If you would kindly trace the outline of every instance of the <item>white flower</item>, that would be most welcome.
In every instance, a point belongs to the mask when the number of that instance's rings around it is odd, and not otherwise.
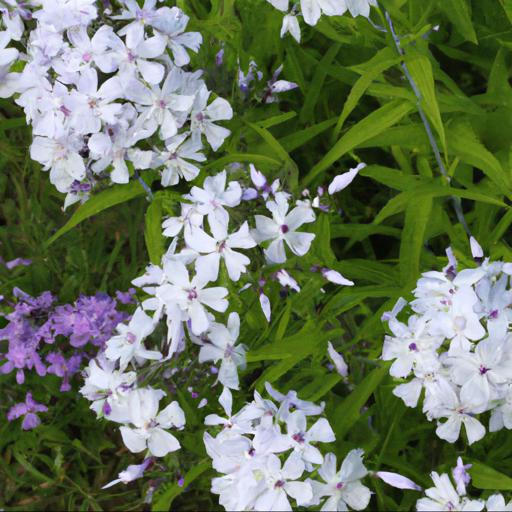
[[[132,131],[126,131],[118,127],[108,126],[105,132],[91,134],[88,143],[90,152],[90,156],[96,160],[91,167],[94,172],[99,173],[103,171],[112,164],[112,169],[110,176],[113,183],[128,183],[130,176],[128,166],[126,162],[129,161],[133,164],[134,169],[146,169],[150,168],[153,155],[152,151],[143,151],[133,146],[135,144]]]
[[[281,460],[276,456],[272,454],[268,456],[265,466],[261,469],[266,487],[266,488],[257,498],[254,504],[254,510],[259,511],[291,511],[292,509],[288,500],[288,496],[292,497],[296,502],[298,507],[304,505],[312,499],[312,492],[311,485],[307,482],[303,482],[297,481],[302,475],[304,471],[304,464],[300,458],[296,454],[292,453],[281,469]]]
[[[42,8],[33,13],[33,17],[37,19],[42,24],[51,26],[56,30],[61,32],[71,27],[78,25],[87,25],[97,17],[97,11],[95,5],[95,0],[41,0],[40,4]]]
[[[188,133],[182,133],[170,138],[165,141],[167,151],[160,152],[155,159],[154,164],[157,168],[163,165],[164,169],[162,172],[162,186],[166,187],[175,185],[179,183],[180,178],[190,181],[196,178],[200,171],[198,167],[187,160],[192,160],[198,162],[203,162],[207,158],[200,152],[203,148],[201,142],[196,139],[188,139]]]
[[[348,367],[342,355],[337,352],[334,348],[331,342],[329,340],[328,345],[328,354],[334,365],[338,374],[343,377],[347,377],[348,373]]]
[[[161,88],[153,84],[150,89],[137,80],[132,80],[126,88],[125,94],[127,98],[137,104],[140,115],[133,130],[140,133],[142,138],[147,138],[158,130],[160,138],[164,140],[174,136],[178,130],[185,122],[194,100],[194,96],[179,94],[178,90],[182,87],[181,75],[178,68],[173,68],[164,81]]]
[[[44,170],[50,170],[50,180],[60,192],[67,192],[74,180],[82,181],[85,177],[86,173],[83,159],[80,155],[81,145],[77,139],[66,134],[63,134],[54,139],[43,137],[35,137],[30,148],[30,154],[31,158],[39,162],[44,166]]]
[[[236,438],[238,435],[252,432],[252,427],[250,421],[241,419],[238,414],[232,415],[232,402],[233,404],[232,393],[228,387],[225,386],[219,398],[219,403],[223,408],[227,417],[223,418],[216,414],[211,414],[206,417],[204,423],[209,426],[218,425],[222,425],[230,439]],[[222,440],[226,439],[223,435]]]
[[[122,482],[122,483],[126,484],[135,480],[142,477],[145,471],[153,462],[151,458],[147,458],[141,464],[137,465],[129,465],[125,470],[121,471],[118,475],[119,478],[112,481],[103,486],[102,489],[105,489]]]
[[[286,422],[288,439],[291,445],[296,452],[300,454],[301,458],[306,462],[318,464],[322,463],[323,457],[320,451],[310,443],[314,442],[333,442],[335,438],[334,432],[325,418],[321,418],[315,422],[311,428],[307,431],[307,424],[306,415],[301,410],[296,410],[288,415]]]
[[[239,389],[238,368],[244,369],[246,364],[246,348],[242,345],[235,346],[239,335],[240,321],[238,314],[234,312],[229,315],[227,326],[217,323],[212,323],[206,333],[197,340],[202,344],[199,354],[199,362],[203,363],[207,361],[212,361],[216,362],[221,360],[221,365],[218,376],[219,382],[227,388],[235,389]]]
[[[84,386],[80,389],[80,393],[92,402],[90,408],[95,411],[98,417],[104,416],[110,420],[123,423],[129,421],[129,411],[127,405],[127,397],[134,388],[136,384],[136,380],[137,376],[135,372],[123,372],[115,369],[115,363],[102,358],[98,362],[93,359],[89,362],[89,366],[85,370],[86,376],[84,382]]]
[[[124,443],[131,452],[138,453],[146,449],[154,456],[161,457],[180,448],[180,444],[174,436],[165,430],[174,427],[181,429],[185,424],[185,416],[177,401],[174,401],[158,413],[160,399],[166,394],[162,391],[149,388],[143,388],[135,391],[130,395],[131,422],[135,427],[122,426],[120,429]]]
[[[284,287],[288,287],[296,291],[296,292],[300,292],[300,288],[296,280],[284,269],[281,269],[276,272],[275,276],[280,284]]]
[[[447,474],[439,474],[432,471],[431,476],[435,487],[430,488],[425,491],[427,497],[419,499],[416,504],[416,511],[425,512],[451,510],[456,511],[479,511],[483,509],[485,504],[479,500],[472,500],[459,496]]]
[[[101,26],[90,39],[86,26],[80,25],[68,28],[67,36],[72,46],[65,52],[60,55],[52,64],[55,70],[60,76],[60,80],[69,84],[74,83],[77,72],[95,65],[104,73],[112,73],[117,67],[113,62],[110,52],[107,51],[110,41],[113,36],[113,28],[106,25]]]
[[[512,369],[510,363],[510,351],[507,347],[508,343],[507,339],[486,338],[478,343],[474,353],[459,352],[455,357],[448,358],[446,362],[451,368],[451,375],[454,382],[459,385],[467,392],[468,396],[483,396],[488,401],[496,398],[499,394],[499,387],[512,379]]]
[[[206,306],[218,312],[224,312],[229,304],[225,298],[228,293],[228,289],[221,287],[206,288],[209,279],[199,270],[191,280],[188,271],[184,264],[178,261],[164,262],[164,271],[169,284],[165,284],[159,287],[156,293],[157,297],[165,303],[169,313],[173,311],[176,305],[185,315],[184,320],[190,319],[192,334],[199,335],[207,330],[210,324],[207,313]]]
[[[298,398],[297,392],[291,389],[286,395],[273,388],[270,383],[266,382],[265,384],[265,388],[270,396],[280,404],[278,415],[281,420],[286,421],[290,413],[290,409],[301,411],[306,416],[318,415],[322,413],[325,407],[325,403],[323,402],[319,405],[317,405],[312,402]]]
[[[248,249],[254,247],[256,244],[249,232],[248,222],[244,222],[238,231],[228,235],[227,225],[212,216],[209,219],[209,225],[213,236],[208,235],[205,231],[197,227],[185,232],[185,240],[188,246],[199,253],[204,254],[197,258],[195,264],[196,270],[206,276],[210,281],[214,281],[218,278],[220,259],[224,260],[228,274],[231,280],[236,281],[240,279],[241,274],[246,272],[246,266],[250,264],[250,258],[233,249]]]
[[[229,120],[233,117],[233,111],[229,103],[224,98],[216,98],[212,103],[208,105],[208,100],[211,92],[203,85],[197,92],[191,115],[191,128],[194,135],[199,137],[204,134],[208,142],[214,151],[218,150],[225,140],[230,134],[230,130],[215,124],[216,121]]]
[[[107,341],[105,353],[106,357],[113,361],[119,360],[120,369],[123,370],[135,359],[138,363],[148,359],[153,360],[159,360],[162,356],[160,352],[147,350],[143,344],[143,340],[153,332],[155,328],[155,324],[152,318],[147,315],[141,308],[137,308],[128,325],[120,324],[116,327],[119,334]]]
[[[343,174],[336,176],[330,184],[328,188],[328,193],[331,195],[340,191],[347,187],[354,179],[358,175],[359,171],[366,167],[366,163],[360,163],[354,168]]]
[[[267,0],[269,3],[277,9],[281,11],[285,12],[288,10],[289,6],[289,0]]]
[[[282,39],[288,32],[299,44],[301,39],[301,32],[299,24],[297,18],[294,14],[286,14],[283,18],[281,30],[280,35]]]
[[[240,204],[242,192],[239,182],[231,181],[226,188],[226,172],[225,170],[213,176],[208,176],[204,181],[202,189],[196,186],[192,187],[190,194],[183,197],[195,203],[198,212],[209,217],[214,217],[220,222],[227,226],[230,217],[224,207],[234,207]]]
[[[162,223],[163,235],[167,237],[175,237],[184,229],[186,231],[201,226],[203,219],[203,215],[197,211],[194,206],[186,203],[181,203],[181,215],[178,217],[171,217],[167,219]]]
[[[267,258],[271,263],[282,263],[286,261],[286,256],[284,246],[284,241],[296,256],[302,256],[307,253],[313,240],[316,235],[309,233],[300,233],[295,231],[303,224],[315,221],[315,214],[311,208],[303,206],[298,206],[288,213],[289,206],[287,198],[285,194],[278,192],[275,196],[275,201],[269,201],[266,203],[267,209],[272,213],[273,219],[259,215],[255,215],[256,229],[252,230],[253,238],[259,243],[269,240],[271,240],[269,247],[264,251]]]
[[[347,9],[346,2],[357,2],[360,0],[301,0],[300,3],[302,14],[306,23],[312,26],[316,25],[322,13],[328,16],[342,15]]]
[[[377,6],[377,0],[344,0],[351,15],[355,17],[360,15],[368,18],[370,14],[370,6]]]
[[[346,286],[353,286],[354,282],[351,281],[342,276],[340,273],[334,270],[326,268],[322,268],[321,271],[323,277],[329,281],[335,284]]]
[[[197,53],[202,43],[202,35],[197,32],[184,32],[189,21],[189,17],[176,7],[169,8],[165,6],[158,11],[165,11],[165,15],[157,18],[153,23],[153,26],[168,37],[168,46],[173,55],[175,65],[180,67],[189,64],[190,58],[186,49],[189,49]]]
[[[4,6],[0,7],[0,12],[3,24],[6,30],[5,31],[9,38],[16,41],[21,40],[24,32],[24,25],[22,17],[28,17],[29,12],[23,4],[18,5],[17,0],[4,0],[3,2]]]
[[[121,114],[122,106],[120,103],[113,103],[113,100],[120,98],[122,95],[122,89],[118,77],[113,77],[106,81],[98,88],[98,76],[95,68],[87,68],[80,73],[76,83],[76,90],[72,91],[68,98],[64,99],[64,105],[70,112],[69,127],[73,129],[77,134],[90,134],[99,132],[104,124],[116,124],[117,120],[117,116]]]
[[[436,351],[443,342],[443,337],[439,336],[431,336],[428,331],[428,325],[425,319],[414,315],[409,318],[409,325],[406,325],[393,318],[389,320],[389,326],[395,336],[385,336],[382,354],[382,360],[395,360],[390,368],[390,374],[394,377],[407,377],[417,364],[423,368],[428,367],[435,368],[439,365],[437,361],[438,357]]]
[[[488,511],[499,512],[508,512],[512,511],[512,501],[510,501],[506,504],[503,496],[499,493],[495,493],[488,498],[486,504],[486,508]]]
[[[325,457],[322,465],[318,472],[325,483],[321,483],[316,481],[310,481],[313,489],[314,497],[312,504],[317,505],[323,497],[329,497],[324,503],[321,509],[323,511],[334,511],[348,510],[347,506],[355,510],[364,510],[368,505],[371,497],[371,493],[369,489],[360,482],[369,473],[363,464],[362,457],[364,452],[360,449],[356,449],[349,452],[343,461],[338,472],[336,456],[332,453],[328,453]]]
[[[472,395],[468,395],[467,390],[462,389],[459,396],[445,380],[440,380],[437,385],[437,398],[439,405],[435,410],[431,411],[432,416],[436,418],[448,418],[444,423],[438,422],[438,426],[436,430],[437,435],[448,442],[453,443],[459,438],[462,425],[464,425],[468,439],[469,445],[483,438],[485,434],[485,427],[473,416],[486,410],[487,406],[487,402],[485,398],[482,394],[476,396]]]
[[[118,69],[120,77],[127,80],[131,78],[135,79],[139,73],[146,82],[154,85],[160,83],[163,78],[165,71],[165,67],[160,63],[149,60],[159,57],[164,53],[166,45],[166,39],[159,35],[144,39],[144,34],[139,32],[130,32],[126,38],[126,44],[113,32],[109,36],[108,45],[111,51],[105,54],[105,63],[102,65],[111,72]],[[126,90],[130,92],[132,85],[130,81]]]

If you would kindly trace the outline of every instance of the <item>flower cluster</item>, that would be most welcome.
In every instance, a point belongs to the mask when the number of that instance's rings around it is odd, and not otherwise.
[[[133,281],[134,285],[141,288],[148,296],[133,317],[149,318],[144,311],[153,311],[152,321],[146,320],[143,328],[129,331],[137,336],[137,343],[118,337],[108,342],[106,356],[112,360],[120,359],[123,368],[135,353],[140,358],[157,358],[154,354],[135,352],[142,342],[156,327],[161,319],[166,318],[168,347],[166,358],[170,358],[177,352],[183,351],[186,331],[194,343],[201,345],[199,357],[201,362],[209,361],[220,362],[219,382],[235,390],[239,388],[237,368],[245,366],[245,347],[236,344],[239,333],[239,315],[233,311],[229,316],[227,326],[216,321],[214,313],[225,313],[229,306],[228,288],[218,285],[227,279],[237,284],[254,261],[261,262],[261,253],[251,260],[243,251],[262,245],[266,263],[273,265],[285,263],[289,255],[304,256],[309,250],[315,235],[297,230],[304,224],[314,222],[316,217],[310,200],[297,200],[293,206],[291,195],[282,190],[278,179],[270,186],[263,174],[251,166],[252,186],[243,186],[239,181],[229,181],[226,170],[204,179],[202,188],[195,186],[186,194],[180,208],[181,215],[167,218],[163,223],[163,235],[172,239],[160,266],[151,264],[142,276]],[[255,228],[251,229],[247,220],[236,226],[228,211],[237,207],[246,210],[242,218],[247,219],[248,210],[264,213],[254,215]],[[279,269],[272,274],[283,285],[299,292],[300,286],[286,270]],[[264,292],[265,278],[258,281],[260,302],[266,318],[270,320],[271,310],[270,301]],[[335,271],[322,267],[322,273],[326,279],[345,286],[354,284]],[[248,282],[239,291],[245,290],[254,283]]]
[[[511,263],[489,262],[476,241],[472,238],[473,255],[479,266],[458,271],[453,253],[448,249],[449,264],[441,272],[433,271],[425,273],[418,281],[410,307],[412,311],[406,324],[395,318],[408,303],[401,298],[392,312],[385,314],[392,335],[385,338],[382,356],[383,360],[394,360],[389,372],[393,377],[408,380],[395,388],[393,393],[402,399],[407,406],[415,408],[424,389],[423,410],[429,420],[437,420],[437,436],[453,444],[459,437],[462,425],[464,425],[469,443],[473,443],[484,437],[486,430],[477,416],[490,410],[489,431],[512,428],[512,348],[510,335],[512,315],[512,291],[510,287]]]
[[[91,409],[95,411],[98,417],[102,417],[122,425],[120,429],[123,440],[128,449],[133,453],[138,453],[147,450],[149,457],[161,457],[180,448],[178,440],[166,430],[172,427],[182,429],[185,424],[185,416],[177,401],[173,401],[161,410],[159,404],[162,398],[167,395],[165,391],[147,386],[138,386],[137,373],[118,366],[106,358],[104,354],[100,354],[96,359],[91,360],[85,371],[85,385],[80,389],[81,394],[91,401]]]
[[[0,331],[0,340],[7,340],[7,352],[0,354],[0,373],[5,374],[15,373],[17,385],[25,384],[26,372],[34,372],[41,377],[51,373],[61,379],[60,391],[65,392],[71,389],[70,378],[79,371],[83,360],[87,360],[101,348],[110,337],[118,324],[127,318],[128,314],[118,310],[118,302],[105,294],[98,293],[93,296],[82,296],[73,304],[55,306],[56,298],[48,291],[37,297],[32,297],[15,287],[13,294],[17,301],[12,304],[6,303],[7,311],[2,314],[7,323]],[[8,413],[9,422],[24,415],[23,429],[33,428],[39,424],[36,413],[46,411],[46,407],[34,401],[29,391],[25,401],[13,406]],[[120,294],[121,298],[126,302],[125,294]]]
[[[421,511],[443,510],[478,511],[484,510],[493,511],[507,511],[512,509],[512,502],[506,504],[503,496],[499,493],[494,493],[486,500],[469,498],[466,487],[470,484],[471,477],[467,470],[471,468],[472,464],[464,464],[459,456],[456,467],[452,469],[452,480],[447,473],[439,474],[436,472],[431,472],[431,477],[434,484],[434,487],[425,490],[426,497],[419,499],[416,504],[416,510]]]
[[[65,206],[87,199],[90,190],[101,179],[108,178],[115,183],[127,183],[131,176],[144,169],[160,168],[163,186],[175,185],[181,178],[189,181],[200,173],[196,163],[204,161],[202,135],[216,152],[230,131],[214,123],[232,118],[232,109],[226,100],[218,97],[209,103],[211,94],[201,76],[201,71],[189,72],[182,68],[190,62],[188,50],[197,52],[202,42],[200,33],[185,32],[189,19],[178,7],[156,7],[156,0],[146,0],[142,8],[133,0],[121,1],[122,10],[113,13],[93,0],[43,0],[29,3],[8,2],[0,11],[5,29],[0,38],[0,98],[16,94],[16,103],[23,107],[34,134],[30,155],[50,172],[50,180],[60,192],[66,193]],[[18,58],[25,64],[20,72],[10,72],[10,64]],[[23,54],[7,46],[10,39],[26,49]]]
[[[302,16],[306,24],[314,27],[317,23],[322,15],[329,16],[338,16],[342,15],[348,10],[352,16],[356,17],[360,15],[368,18],[370,14],[370,7],[378,5],[376,0],[304,0],[296,1],[292,0],[290,6],[290,0],[266,0],[273,6],[280,11],[285,13],[282,24],[280,36],[283,37],[288,33],[299,43],[301,38],[301,29],[297,18]]]
[[[232,394],[226,387],[218,400],[226,413],[226,418],[213,414],[206,417],[205,425],[221,427],[215,438],[208,433],[204,433],[204,442],[214,468],[224,475],[213,479],[211,492],[219,495],[219,502],[227,510],[292,510],[289,499],[293,499],[297,506],[313,506],[323,503],[323,510],[346,510],[348,506],[356,510],[363,510],[369,504],[371,492],[360,482],[368,473],[362,462],[362,450],[351,450],[338,471],[335,454],[329,453],[324,457],[315,444],[334,442],[335,436],[327,420],[323,417],[312,422],[310,418],[323,413],[324,404],[318,405],[298,398],[296,392],[291,391],[284,395],[275,390],[267,382],[266,387],[269,394],[279,405],[255,392],[253,401],[234,414],[232,410]],[[304,476],[317,470],[323,483]]]

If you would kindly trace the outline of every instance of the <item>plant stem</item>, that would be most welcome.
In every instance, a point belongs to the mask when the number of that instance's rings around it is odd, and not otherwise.
[[[401,41],[395,30],[389,13],[385,10],[385,16],[398,53],[402,57],[401,64],[404,74],[410,85],[417,99],[417,108],[421,119],[425,128],[430,145],[434,153],[436,161],[443,177],[449,182],[452,181],[443,162],[439,148],[427,117],[421,105],[422,95],[407,67],[404,57],[405,53],[401,45]],[[465,230],[469,237],[472,235],[463,213],[460,199],[452,195],[452,204],[458,220]]]

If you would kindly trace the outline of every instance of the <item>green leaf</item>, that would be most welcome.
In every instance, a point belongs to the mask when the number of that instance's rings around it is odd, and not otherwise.
[[[370,61],[372,65],[367,68],[352,88],[346,100],[334,130],[334,139],[338,138],[344,123],[350,114],[358,105],[360,100],[365,93],[370,84],[386,70],[398,63],[398,59],[390,48],[386,47],[378,52]]]
[[[297,116],[297,112],[291,111],[293,112],[288,112],[271,117],[261,121],[256,122],[260,127],[268,129],[269,128],[280,124],[292,119]]]
[[[331,247],[331,239],[330,220],[329,215],[323,213],[318,215],[313,227],[312,231],[314,231],[316,235],[312,247],[313,252],[317,255],[323,265],[328,266],[332,264],[336,259],[335,255]]]
[[[336,408],[332,416],[334,420],[336,436],[338,440],[342,440],[353,425],[357,422],[360,417],[360,410],[365,404],[387,374],[389,366],[389,363],[383,363],[380,367],[373,370],[357,385],[353,392],[344,399]]]
[[[282,160],[282,162],[291,162],[295,165],[293,161],[290,157],[288,153],[279,142],[267,129],[263,128],[257,124],[245,121],[246,124],[252,128],[255,132],[259,134],[262,138],[272,150],[276,156]]]
[[[306,90],[307,91],[302,110],[300,113],[300,121],[304,123],[305,122],[314,119],[314,109],[320,97],[321,93],[327,73],[328,67],[334,59],[339,51],[340,47],[340,44],[334,44],[329,46],[329,48],[316,67],[315,72],[311,81]]]
[[[512,24],[512,0],[498,0],[501,4],[510,23]]]
[[[481,143],[473,129],[469,123],[459,122],[448,129],[449,151],[459,157],[462,161],[481,169],[504,193],[509,194],[511,189],[510,184],[510,176],[504,170],[497,158]]]
[[[472,478],[472,485],[478,489],[503,490],[512,491],[512,478],[478,461],[472,461],[472,466],[469,471]]]
[[[327,130],[336,123],[336,117],[332,118],[309,127],[303,130],[288,135],[280,140],[281,144],[286,151],[291,152],[305,144],[315,137]]]
[[[344,155],[358,146],[358,145],[379,134],[397,123],[415,108],[413,104],[400,100],[396,100],[388,103],[370,114],[351,128],[328,152],[310,171],[303,181],[303,186],[307,186],[321,173],[327,169]]]
[[[390,200],[379,213],[374,220],[374,224],[379,224],[389,217],[405,210],[410,202],[416,201],[421,196],[429,195],[433,197],[445,197],[450,195],[496,205],[507,208],[507,205],[501,201],[480,193],[470,191],[442,185],[438,183],[433,182],[420,185],[412,189],[402,192]]]
[[[457,29],[459,33],[472,43],[478,44],[477,37],[471,20],[469,7],[468,6],[467,0],[438,0],[437,3]]]
[[[426,229],[429,222],[432,208],[432,197],[428,195],[419,197],[408,205],[406,209],[404,226],[400,248],[400,267],[401,283],[405,286],[414,283],[417,279],[420,272],[420,258]]]
[[[188,486],[211,467],[211,463],[209,459],[208,460],[204,460],[195,465],[188,471],[184,477],[184,481],[182,486],[175,483],[165,488],[163,492],[158,494],[152,504],[152,511],[166,511],[164,512],[170,511],[173,500],[187,489]]]
[[[145,224],[144,235],[146,246],[151,263],[158,265],[160,264],[164,252],[165,238],[162,233],[162,196],[157,194],[147,209],[145,216]]]
[[[431,63],[429,58],[417,52],[408,52],[406,56],[406,62],[413,79],[421,94],[421,104],[425,112],[437,133],[441,142],[441,145],[445,154],[447,153],[445,132],[436,96],[434,76]]]
[[[78,207],[66,224],[57,231],[46,243],[47,247],[78,224],[108,208],[128,201],[140,196],[143,196],[147,193],[138,181],[134,180],[125,185],[115,185],[99,193],[94,195],[86,202]],[[148,185],[154,180],[154,176],[148,175]]]

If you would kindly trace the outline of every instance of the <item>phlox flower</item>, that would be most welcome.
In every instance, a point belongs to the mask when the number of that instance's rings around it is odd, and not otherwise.
[[[145,313],[142,308],[137,308],[128,325],[120,324],[117,327],[118,335],[114,336],[107,342],[105,353],[106,357],[112,361],[119,361],[120,369],[124,370],[131,361],[134,365],[134,361],[139,363],[146,360],[159,360],[162,356],[160,352],[146,349],[143,344],[143,340],[153,332],[155,328],[155,324],[152,318]]]
[[[164,140],[174,136],[186,120],[194,99],[193,95],[179,94],[178,89],[182,86],[178,68],[173,68],[164,81],[161,88],[154,84],[149,88],[137,80],[132,80],[126,88],[125,94],[128,99],[136,104],[140,114],[134,128],[135,132],[140,131],[144,138],[148,137],[158,130],[159,137]]]
[[[251,263],[249,258],[234,249],[248,249],[254,247],[256,243],[250,234],[248,223],[244,222],[236,232],[228,235],[228,226],[212,215],[209,219],[209,225],[212,236],[208,234],[199,227],[194,227],[189,231],[185,231],[185,241],[190,248],[201,254],[195,261],[196,270],[206,276],[211,281],[217,280],[219,271],[220,259],[224,260],[228,274],[231,280],[238,281],[242,273],[246,273],[246,267]]]
[[[9,409],[7,416],[8,421],[13,421],[23,415],[22,430],[30,430],[35,428],[42,422],[36,413],[43,412],[47,412],[48,408],[46,406],[39,403],[34,400],[30,391],[26,395],[25,402],[23,402],[16,404]]]
[[[282,467],[281,462],[277,455],[270,454],[267,458],[265,466],[260,469],[263,477],[263,481],[266,487],[259,495],[254,502],[254,510],[259,511],[293,511],[289,501],[289,497],[293,498],[296,502],[298,507],[304,505],[310,501],[313,496],[311,486],[308,482],[297,481],[302,475],[304,471],[304,464],[298,455],[293,452]]]
[[[120,76],[125,80],[129,80],[129,85],[126,89],[127,93],[131,91],[132,83],[129,78],[135,80],[139,73],[146,82],[150,84],[155,85],[161,82],[165,73],[165,67],[161,63],[151,60],[162,56],[165,50],[166,44],[166,39],[160,35],[156,35],[146,39],[144,37],[144,33],[139,32],[129,33],[126,38],[126,43],[115,33],[111,32],[108,39],[108,48],[111,50],[105,54],[105,62],[104,66],[111,72],[118,70]]]
[[[83,159],[79,153],[82,147],[81,143],[74,137],[62,132],[57,138],[35,137],[30,148],[30,157],[43,165],[43,170],[50,170],[50,180],[60,192],[67,192],[74,180],[82,181],[85,177],[86,173],[85,166]]]
[[[208,215],[209,219],[214,217],[220,222],[227,226],[229,221],[229,215],[225,208],[231,208],[240,204],[242,193],[240,185],[237,181],[231,181],[226,185],[227,174],[225,170],[213,176],[208,176],[204,181],[202,189],[196,186],[192,187],[190,194],[183,196],[194,203],[197,211],[203,215]]]
[[[355,449],[350,451],[342,462],[341,467],[338,472],[336,456],[332,453],[328,453],[325,457],[323,463],[318,472],[324,483],[316,481],[309,480],[312,486],[314,498],[310,504],[318,505],[323,498],[328,497],[324,502],[321,509],[323,511],[338,511],[351,509],[356,510],[364,510],[368,505],[371,497],[371,493],[369,489],[360,482],[368,473],[362,461],[363,450],[359,449]]]
[[[461,497],[454,487],[447,474],[440,475],[436,472],[432,472],[431,476],[434,486],[424,491],[427,497],[419,499],[416,504],[416,510],[422,512],[451,510],[455,510],[467,512],[471,511],[477,512],[484,509],[484,502],[479,500],[472,500],[465,497]]]
[[[112,421],[123,423],[128,422],[130,418],[128,396],[132,390],[136,387],[136,382],[137,376],[136,372],[125,372],[115,369],[115,364],[102,356],[98,361],[92,359],[84,370],[85,374],[84,384],[79,392],[91,402],[90,408],[95,412],[98,417],[105,417]]]
[[[286,421],[290,414],[290,410],[302,412],[305,416],[318,415],[322,414],[326,404],[323,402],[319,405],[315,404],[312,402],[300,399],[295,390],[291,390],[284,394],[274,389],[270,383],[266,382],[265,384],[265,388],[268,394],[275,400],[280,403],[278,414],[278,416],[281,420]]]
[[[187,181],[191,181],[197,177],[200,171],[200,168],[188,161],[203,162],[207,159],[202,152],[203,147],[201,142],[196,139],[188,138],[188,133],[184,133],[173,136],[165,141],[166,151],[161,151],[154,159],[154,166],[157,167],[163,166],[162,177],[161,182],[163,187],[172,186],[178,184],[181,178]]]
[[[218,312],[224,312],[229,304],[225,298],[228,293],[227,289],[222,287],[206,287],[210,279],[199,270],[191,280],[188,271],[184,264],[178,261],[169,261],[164,263],[164,270],[168,283],[164,284],[158,288],[156,295],[167,307],[168,321],[173,321],[171,313],[177,309],[183,314],[181,321],[189,320],[192,333],[196,335],[202,334],[210,326],[206,306]]]
[[[208,100],[210,96],[210,92],[204,84],[198,91],[196,95],[191,114],[191,129],[194,136],[199,137],[204,134],[208,142],[214,151],[217,151],[231,132],[227,129],[214,123],[217,121],[230,120],[233,116],[233,111],[229,103],[223,98],[216,98],[213,102],[208,105]]]
[[[298,453],[304,462],[308,463],[321,464],[323,460],[321,452],[314,446],[310,443],[317,442],[333,442],[335,438],[334,432],[325,418],[321,418],[316,421],[311,428],[307,429],[307,424],[306,415],[301,410],[297,410],[289,414],[286,422],[288,439],[292,448]]]
[[[437,435],[448,442],[453,443],[459,438],[462,425],[464,425],[468,439],[469,445],[483,438],[485,434],[485,428],[473,415],[483,412],[487,409],[487,401],[482,392],[477,395],[469,395],[467,389],[461,389],[459,395],[446,380],[440,380],[437,384],[437,400],[439,405],[433,410],[430,411],[431,416],[435,418],[447,418],[444,423],[438,422],[438,426],[436,430]]]
[[[199,363],[210,361],[216,362],[221,361],[218,377],[219,382],[225,387],[233,389],[239,389],[238,368],[245,369],[246,363],[246,349],[243,344],[236,345],[239,334],[240,324],[240,319],[237,313],[234,312],[229,315],[227,326],[213,321],[208,329],[201,337],[197,338],[197,342],[201,344],[201,348],[199,352]]]
[[[270,245],[264,251],[267,258],[271,263],[284,263],[286,260],[284,241],[296,256],[302,256],[307,253],[313,240],[316,235],[309,233],[300,233],[295,231],[303,224],[315,221],[315,215],[312,209],[304,206],[298,206],[289,212],[289,205],[288,200],[285,194],[278,192],[275,196],[275,200],[271,200],[266,203],[267,208],[272,214],[272,219],[261,215],[255,215],[256,228],[251,233],[256,242],[260,243],[270,240]]]
[[[166,394],[162,391],[149,388],[143,388],[133,391],[130,395],[130,421],[133,427],[125,426],[120,427],[123,441],[129,450],[134,453],[142,452],[147,448],[152,456],[161,457],[180,448],[178,440],[166,430],[172,427],[180,429],[185,426],[185,416],[177,401],[173,402],[159,412],[159,401]]]

